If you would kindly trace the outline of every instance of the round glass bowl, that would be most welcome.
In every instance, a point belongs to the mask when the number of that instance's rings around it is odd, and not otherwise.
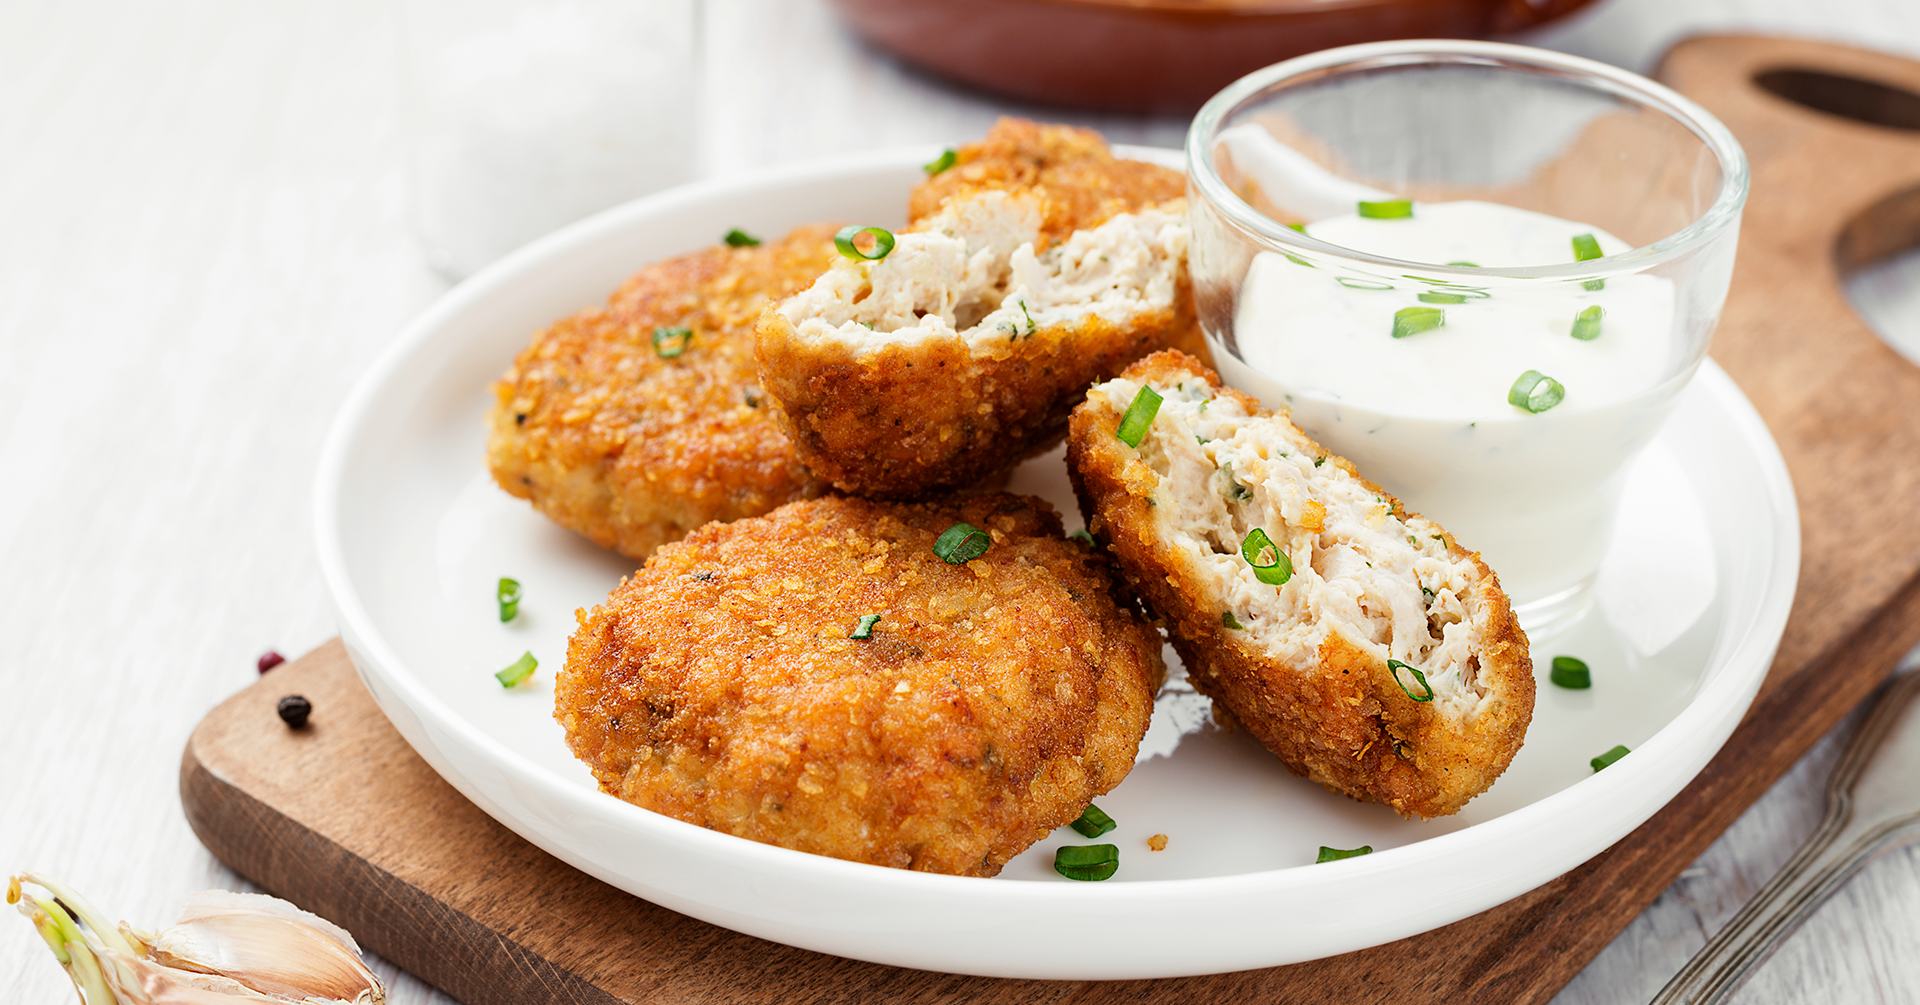
[[[1651,441],[1704,356],[1728,288],[1748,174],[1744,155],[1726,127],[1689,100],[1645,78],[1596,62],[1510,44],[1430,40],[1363,44],[1308,55],[1250,74],[1211,99],[1195,119],[1187,142],[1193,218],[1192,270],[1199,312],[1223,377],[1278,409],[1416,510],[1440,522],[1498,572],[1530,633],[1551,633],[1584,613],[1612,530],[1626,463]]]

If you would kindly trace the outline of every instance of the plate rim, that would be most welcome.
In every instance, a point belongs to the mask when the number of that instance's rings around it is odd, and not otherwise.
[[[456,317],[555,255],[625,230],[657,214],[743,193],[882,170],[917,168],[938,146],[920,145],[844,155],[680,187],[623,204],[538,239],[450,290],[409,323],[353,387],[328,431],[313,487],[314,538],[324,582],[358,670],[374,694],[399,700],[417,724],[486,757],[488,768],[544,793],[584,817],[705,856],[740,860],[766,873],[803,874],[808,882],[886,887],[889,896],[933,895],[998,908],[1054,906],[1069,896],[1074,906],[1189,914],[1193,906],[1221,899],[1264,899],[1389,880],[1413,865],[1503,843],[1564,813],[1564,805],[1637,803],[1656,793],[1651,810],[1614,829],[1594,832],[1553,858],[1560,867],[1544,873],[1536,864],[1519,879],[1494,884],[1496,898],[1433,924],[1431,915],[1364,943],[1373,945],[1438,927],[1533,889],[1603,850],[1649,818],[1698,775],[1750,706],[1779,642],[1792,601],[1801,554],[1797,502],[1777,445],[1749,401],[1710,358],[1693,378],[1747,447],[1768,491],[1763,501],[1776,528],[1770,575],[1735,642],[1717,663],[1747,673],[1713,672],[1679,713],[1623,762],[1499,817],[1358,859],[1221,876],[1064,885],[918,873],[818,856],[750,841],[673,819],[572,784],[522,757],[459,714],[414,674],[381,633],[350,576],[340,512],[353,450],[379,394]],[[1273,964],[1256,961],[1190,968],[1157,966],[1117,973],[1110,965],[1087,970],[1070,960],[1055,969],[954,966],[953,961],[847,951],[776,935],[716,908],[703,915],[680,894],[649,888],[646,894],[608,874],[608,867],[552,847],[527,820],[515,820],[456,768],[441,763],[435,740],[408,729],[382,699],[383,710],[435,770],[501,823],[550,853],[636,895],[730,928],[808,948],[884,963],[998,976],[1069,978],[1175,976]],[[1697,769],[1676,780],[1654,769],[1667,755],[1697,742],[1702,726],[1715,735]]]

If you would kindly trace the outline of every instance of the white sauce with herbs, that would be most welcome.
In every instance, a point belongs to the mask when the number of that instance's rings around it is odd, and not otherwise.
[[[1482,288],[1457,275],[1417,277],[1362,263],[1262,252],[1252,261],[1239,303],[1234,331],[1241,359],[1216,350],[1224,377],[1275,407],[1287,406],[1301,427],[1484,556],[1518,604],[1540,599],[1577,585],[1596,568],[1607,543],[1621,467],[1654,436],[1686,374],[1676,372],[1674,284],[1650,273],[1609,277],[1598,291],[1568,282],[1489,280]],[[1400,260],[1515,268],[1573,262],[1575,235],[1592,234],[1605,255],[1630,250],[1624,242],[1588,225],[1490,202],[1417,203],[1410,219],[1370,219],[1351,214],[1309,224],[1307,234],[1328,243]],[[1561,382],[1565,400],[1538,414],[1507,403],[1509,388],[1529,369]],[[1445,325],[1394,339],[1394,315],[1406,307],[1444,310]],[[1576,315],[1596,305],[1603,311],[1597,338],[1573,338]]]

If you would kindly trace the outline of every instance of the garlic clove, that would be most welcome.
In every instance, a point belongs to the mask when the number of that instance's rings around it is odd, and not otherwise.
[[[177,924],[157,933],[149,943],[149,957],[156,963],[176,969],[224,976],[263,994],[291,1001],[320,998],[352,1002],[367,992],[376,1004],[385,998],[376,977],[368,970],[351,944],[317,928],[279,914],[252,909],[190,910]]]

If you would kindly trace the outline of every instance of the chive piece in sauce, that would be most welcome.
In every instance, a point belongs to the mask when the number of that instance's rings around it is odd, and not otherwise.
[[[655,328],[651,335],[651,341],[657,356],[664,359],[669,359],[677,357],[685,352],[693,340],[693,333],[691,329],[683,327],[670,327],[664,326]]]
[[[1374,291],[1388,291],[1394,288],[1391,284],[1382,283],[1342,276],[1344,277],[1336,277],[1336,282],[1345,287],[1352,289]]]
[[[736,248],[756,246],[763,244],[761,240],[739,228],[735,228],[728,231],[724,237],[724,241],[728,246]]]
[[[1418,298],[1421,302],[1433,304],[1465,304],[1469,298],[1464,294],[1445,292],[1426,291],[1418,294]]]
[[[1565,388],[1559,382],[1535,370],[1528,370],[1517,379],[1510,389],[1508,399],[1510,404],[1536,414],[1551,409],[1564,399]]]
[[[1116,436],[1130,447],[1138,447],[1155,417],[1164,398],[1149,386],[1142,385],[1117,427]]]
[[[1434,307],[1409,307],[1397,311],[1394,316],[1392,331],[1392,338],[1400,339],[1445,326],[1445,313],[1443,309]]]
[[[1586,341],[1594,340],[1600,336],[1604,309],[1598,304],[1587,307],[1577,313],[1570,333],[1574,339]]]
[[[923,171],[930,176],[937,175],[954,166],[957,162],[957,152],[950,148],[943,151],[939,157],[923,166]]]
[[[1338,849],[1326,846],[1320,846],[1315,865],[1319,864],[1371,854],[1372,850],[1371,845],[1364,845],[1354,849]]]
[[[1359,201],[1357,205],[1358,215],[1363,218],[1374,219],[1400,219],[1413,217],[1412,203],[1408,200],[1384,200],[1382,201]]]

